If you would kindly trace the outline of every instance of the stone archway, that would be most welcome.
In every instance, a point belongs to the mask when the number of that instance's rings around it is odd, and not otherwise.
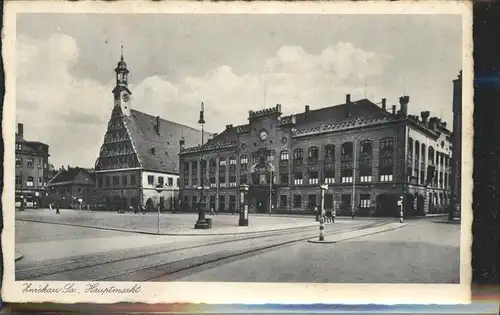
[[[417,215],[421,215],[421,216],[425,215],[425,197],[422,195],[418,194],[417,197]]]
[[[406,194],[404,200],[404,215],[405,217],[410,216],[414,216],[415,212],[415,196],[411,194]]]

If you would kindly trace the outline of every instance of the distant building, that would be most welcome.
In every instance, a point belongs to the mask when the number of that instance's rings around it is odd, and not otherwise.
[[[452,198],[452,202],[450,212],[454,217],[461,218],[461,160],[462,152],[461,148],[462,122],[462,71],[459,72],[458,78],[453,81],[453,126],[452,149],[453,153],[452,158],[452,178],[451,182]]]
[[[46,189],[48,180],[48,169],[49,145],[41,142],[24,140],[23,123],[17,124],[15,156],[15,197],[16,207],[20,207],[23,200],[23,207],[34,207],[36,208],[45,206]]]
[[[93,206],[100,202],[95,192],[95,177],[93,173],[86,169],[77,167],[69,167],[66,169],[62,169],[48,182],[48,200],[51,202],[56,203],[63,208],[79,208],[80,206],[85,207],[89,204]]]
[[[112,92],[114,101],[114,105],[98,158],[95,163],[96,185],[96,191],[105,201],[107,208],[136,206],[141,204],[152,210],[159,205],[163,209],[173,209],[178,207],[179,171],[178,161],[179,142],[182,138],[188,145],[199,145],[201,141],[201,131],[132,109],[131,92],[128,87],[128,77],[129,71],[122,55],[115,70],[116,74],[116,85]]]
[[[281,105],[248,113],[248,124],[236,126],[227,125],[225,129],[202,146],[182,148],[180,153],[181,197],[187,210],[194,210],[200,201],[199,180],[204,177],[204,201],[206,209],[213,208],[218,211],[233,211],[239,208],[239,186],[248,183],[250,212],[268,212],[270,208],[275,212],[288,213],[311,211],[320,204],[320,184],[328,184],[324,204],[326,209],[336,208],[339,214],[390,216],[400,215],[397,200],[404,195],[404,212],[406,216],[423,215],[430,212],[444,212],[450,200],[450,186],[451,134],[444,122],[425,111],[421,113],[421,118],[408,114],[409,96],[399,98],[400,110],[396,112],[396,105],[387,110],[385,98],[378,105],[367,99],[352,101],[348,93],[346,103],[312,110],[307,104],[303,112],[288,116],[282,116]]]

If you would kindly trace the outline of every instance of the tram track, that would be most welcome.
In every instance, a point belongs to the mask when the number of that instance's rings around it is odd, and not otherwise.
[[[191,246],[182,246],[178,248],[163,250],[156,249],[136,255],[130,255],[116,259],[101,260],[95,263],[86,263],[73,259],[64,265],[43,266],[21,270],[16,273],[16,278],[30,280],[103,281],[160,281],[167,276],[169,280],[177,278],[191,270],[207,268],[211,265],[226,261],[239,259],[265,251],[317,237],[318,233],[316,228],[306,227],[295,229],[291,231],[270,232],[262,234],[229,239],[219,240]],[[332,235],[384,225],[386,221],[344,227],[326,235]],[[248,248],[242,243],[257,241],[265,245]],[[212,251],[228,243],[234,243],[235,247],[228,250],[224,248]],[[121,270],[110,274],[109,270]],[[199,255],[204,250],[208,252]],[[140,267],[135,267],[136,262]],[[237,248],[238,244],[243,248]]]

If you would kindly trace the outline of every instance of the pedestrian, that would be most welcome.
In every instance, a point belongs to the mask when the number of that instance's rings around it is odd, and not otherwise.
[[[49,203],[49,210],[53,211],[52,210],[52,203]]]
[[[211,206],[210,215],[214,216],[212,215],[215,215],[214,208],[212,207]]]
[[[60,214],[59,205],[60,204],[56,204],[56,215],[59,215]]]
[[[316,217],[316,221],[319,221],[319,217],[320,215],[318,211],[318,208],[316,207],[314,207],[313,210],[315,214]]]

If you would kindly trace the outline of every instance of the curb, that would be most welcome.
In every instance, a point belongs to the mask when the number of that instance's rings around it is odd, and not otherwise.
[[[212,236],[223,235],[221,236],[230,235],[246,235],[267,232],[274,232],[290,230],[302,228],[315,227],[317,226],[317,223],[312,223],[311,225],[274,229],[263,230],[257,231],[250,231],[222,233],[214,233],[216,232],[208,233],[161,233],[157,234],[157,233],[138,230],[123,229],[117,228],[98,226],[88,225],[76,224],[61,222],[52,222],[50,221],[36,220],[19,218],[15,220],[20,221],[49,224],[71,226],[89,228],[112,231],[150,235],[177,236]]]
[[[369,233],[343,237],[339,235],[338,239],[329,241],[327,240],[322,241],[310,239],[306,241],[309,243],[318,244],[329,244],[336,243],[347,240],[354,239],[367,236],[381,233],[391,231],[402,228],[407,226],[408,224],[403,223],[393,227],[388,227],[381,230],[377,230]],[[387,225],[391,224],[395,224],[393,223],[388,223]],[[348,233],[350,232],[345,232]],[[326,234],[325,237],[327,236]]]
[[[17,252],[15,252],[15,262],[16,262],[22,259],[23,257],[23,255],[21,253]]]
[[[434,223],[447,224],[451,224],[460,225],[461,223],[461,221],[459,220],[447,221],[449,220],[436,221],[438,220],[432,220],[434,221],[430,221]]]

